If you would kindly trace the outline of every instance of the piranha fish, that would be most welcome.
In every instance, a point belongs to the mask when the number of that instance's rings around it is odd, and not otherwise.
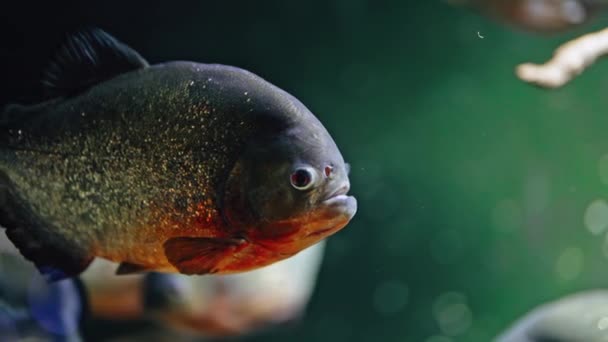
[[[601,10],[607,9],[608,1],[604,0],[448,0],[453,4],[470,6],[475,8],[484,14],[516,27],[532,32],[547,33],[560,32],[577,27],[588,22],[598,14]]]
[[[117,274],[153,271],[192,274],[229,274],[251,270],[288,258],[340,230],[353,218],[357,209],[356,199],[349,195],[349,169],[333,139],[318,119],[296,98],[252,73],[235,67],[179,61],[150,65],[135,51],[98,28],[71,35],[50,66],[43,80],[51,100],[31,106],[9,105],[0,116],[0,224],[13,244],[51,281],[80,274],[96,256],[120,263]]]

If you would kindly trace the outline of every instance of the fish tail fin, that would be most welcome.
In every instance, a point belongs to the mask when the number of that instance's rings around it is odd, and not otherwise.
[[[69,241],[58,234],[54,234],[55,229],[44,222],[14,191],[14,187],[6,175],[0,172],[0,227],[5,228],[7,237],[27,260],[31,261],[49,282],[53,282],[76,276],[85,270],[94,258],[85,248]]]

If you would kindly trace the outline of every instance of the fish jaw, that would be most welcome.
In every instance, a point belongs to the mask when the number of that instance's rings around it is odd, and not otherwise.
[[[267,222],[262,229],[257,229],[255,234],[250,238],[252,242],[256,243],[263,247],[274,251],[280,255],[293,255],[336,233],[346,227],[355,215],[357,211],[357,201],[355,197],[344,194],[337,194],[321,202],[311,211],[295,218],[290,219],[277,222]],[[280,235],[273,235],[273,232],[287,232]]]
[[[357,210],[357,202],[355,198],[342,193],[338,193],[316,205],[314,210],[295,218],[276,222],[266,222],[263,229],[251,229],[241,232],[238,237],[229,238],[239,243],[214,250],[213,254],[200,259],[203,264],[213,260],[213,265],[204,266],[200,265],[200,270],[210,270],[210,273],[219,274],[229,274],[245,272],[267,266],[290,257],[334,234],[345,227],[355,215]],[[182,273],[192,273],[182,271],[178,265],[177,269]],[[194,263],[193,269],[197,269],[199,264]],[[182,253],[184,248],[175,248]],[[213,243],[213,239],[209,239],[208,243]],[[194,270],[195,274],[204,274]],[[213,249],[201,248],[208,251]],[[199,254],[196,249],[194,254]]]

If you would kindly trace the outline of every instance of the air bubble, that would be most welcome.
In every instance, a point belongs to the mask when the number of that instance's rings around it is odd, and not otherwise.
[[[608,203],[601,199],[599,199],[592,202],[587,208],[584,214],[584,222],[585,226],[592,234],[597,235],[601,234],[606,231],[606,228],[608,228]]]

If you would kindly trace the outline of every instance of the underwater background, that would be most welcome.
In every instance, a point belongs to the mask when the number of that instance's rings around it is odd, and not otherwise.
[[[608,64],[600,63],[561,90],[545,91],[527,85],[515,78],[514,67],[524,61],[545,61],[557,45],[584,32],[599,28],[606,15],[586,27],[547,37],[518,31],[442,1],[352,0],[274,1],[27,2],[3,4],[0,13],[0,83],[0,103],[34,101],[40,94],[37,84],[45,65],[66,33],[84,26],[98,26],[126,42],[153,64],[173,59],[235,65],[254,72],[298,97],[327,127],[351,165],[352,192],[359,200],[359,212],[349,226],[329,239],[314,296],[305,315],[298,323],[238,340],[251,341],[430,341],[488,341],[536,305],[580,290],[608,287],[608,75]]]

